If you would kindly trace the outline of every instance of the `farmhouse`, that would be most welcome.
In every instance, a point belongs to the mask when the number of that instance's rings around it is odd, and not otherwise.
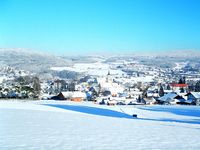
[[[78,101],[78,102],[83,100],[86,99],[86,93],[77,91],[72,92],[68,91],[69,92],[60,92],[56,97],[56,99],[61,100],[65,100]]]

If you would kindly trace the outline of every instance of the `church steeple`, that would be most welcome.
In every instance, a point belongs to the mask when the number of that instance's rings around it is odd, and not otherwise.
[[[110,70],[108,70],[108,73],[106,77],[106,82],[109,82],[111,77],[110,72]]]
[[[108,72],[107,76],[111,75],[110,74],[110,70],[108,70]]]

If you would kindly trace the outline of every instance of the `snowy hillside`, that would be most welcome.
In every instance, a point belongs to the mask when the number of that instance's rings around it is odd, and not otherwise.
[[[65,66],[70,65],[71,61],[66,59],[63,59],[57,56],[52,55],[38,52],[35,52],[31,50],[25,49],[0,49],[0,66],[5,65],[10,66],[17,69],[23,70],[37,72],[35,73],[39,72],[43,71],[43,72],[50,68],[52,65],[55,66]]]
[[[126,149],[191,149],[200,149],[200,111],[199,107],[175,106],[103,106],[85,102],[81,103],[77,103],[65,101],[34,101],[30,102],[8,101],[0,101],[0,150],[15,149],[74,149]],[[137,120],[131,116],[136,113],[138,116]]]

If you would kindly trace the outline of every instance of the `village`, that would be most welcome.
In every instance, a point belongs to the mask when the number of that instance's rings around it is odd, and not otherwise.
[[[12,99],[41,100],[66,100],[79,102],[84,101],[91,101],[97,104],[114,105],[153,105],[157,104],[172,105],[178,104],[187,105],[200,105],[200,80],[199,70],[191,67],[186,63],[182,62],[176,63],[176,66],[172,68],[166,67],[167,68],[162,67],[145,65],[133,59],[128,60],[120,60],[112,62],[101,62],[101,61],[93,63],[77,63],[70,67],[51,67],[50,69],[57,72],[64,71],[69,71],[78,73],[80,75],[70,79],[58,77],[59,76],[48,79],[40,79],[37,74],[22,70],[17,70],[11,67],[2,67],[0,74],[0,99]]]

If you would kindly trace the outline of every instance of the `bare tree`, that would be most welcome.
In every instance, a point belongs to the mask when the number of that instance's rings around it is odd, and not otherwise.
[[[38,77],[33,77],[33,87],[35,96],[38,97],[40,94],[41,88],[40,81]]]

